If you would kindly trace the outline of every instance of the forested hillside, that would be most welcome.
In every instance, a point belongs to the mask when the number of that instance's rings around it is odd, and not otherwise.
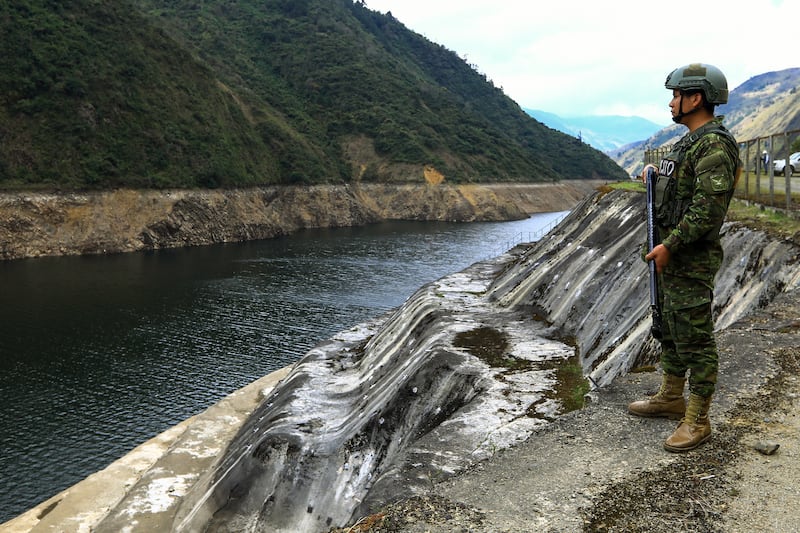
[[[411,31],[389,15],[380,14],[353,0],[253,0],[227,1],[155,0],[75,1],[17,0],[0,4],[0,184],[1,188],[230,187],[272,183],[313,183],[363,181],[421,181],[425,166],[449,182],[553,181],[565,178],[619,179],[625,173],[611,159],[574,138],[549,129],[526,115],[516,103],[452,52]]]

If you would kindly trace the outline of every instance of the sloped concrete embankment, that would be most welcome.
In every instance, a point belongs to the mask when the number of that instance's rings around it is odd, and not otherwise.
[[[641,533],[702,532],[749,533],[755,531],[780,533],[800,531],[800,494],[797,489],[800,449],[800,382],[797,378],[800,352],[800,288],[778,293],[773,300],[717,333],[720,356],[720,378],[711,411],[713,434],[711,441],[686,455],[665,452],[663,442],[676,428],[674,420],[634,418],[626,410],[627,403],[655,392],[660,384],[659,372],[640,372],[623,375],[590,394],[591,400],[584,409],[564,415],[519,445],[499,452],[461,474],[433,484],[425,494],[392,504],[363,519],[353,532],[448,533],[455,531],[479,531],[487,533],[636,531]],[[764,455],[757,450],[780,446],[775,455]]]
[[[613,193],[606,198],[585,202],[557,227],[523,254],[509,271],[492,284],[489,295],[504,307],[521,308],[528,307],[574,341],[581,355],[585,369],[595,385],[602,386],[636,366],[655,359],[656,346],[649,334],[648,307],[649,276],[640,255],[644,233],[641,195]],[[724,262],[716,279],[715,314],[716,330],[724,329],[754,309],[767,305],[777,294],[798,286],[800,271],[797,246],[736,223],[727,223],[723,229]]]
[[[61,255],[114,253],[265,239],[288,234],[304,228],[357,226],[385,220],[492,221],[521,219],[535,212],[570,210],[600,182],[594,181],[566,181],[556,184],[405,185],[373,184],[296,187],[267,187],[225,190],[123,190],[76,193],[0,193],[0,259]]]
[[[513,251],[422,287],[407,303],[388,315],[345,331],[310,351],[255,407],[225,450],[212,458],[182,446],[164,452],[114,504],[109,503],[92,525],[95,531],[145,530],[284,531],[321,531],[345,524],[405,495],[427,493],[435,484],[507,449],[513,449],[564,418],[564,382],[559,371],[576,360],[597,386],[606,387],[634,366],[655,358],[648,336],[646,267],[639,257],[643,226],[641,194],[619,192],[592,195],[542,241]],[[718,323],[731,323],[778,294],[800,286],[798,249],[742,227],[727,224],[725,238],[728,254],[718,283]],[[26,517],[43,528],[64,526],[66,518],[55,519],[70,497],[68,493],[45,503],[50,513],[35,510]]]

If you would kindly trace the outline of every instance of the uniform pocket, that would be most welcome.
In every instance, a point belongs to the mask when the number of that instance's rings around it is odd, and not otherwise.
[[[677,180],[672,177],[659,175],[656,182],[655,197],[655,208],[654,212],[657,223],[662,226],[674,227],[673,217],[673,213],[677,184]]]

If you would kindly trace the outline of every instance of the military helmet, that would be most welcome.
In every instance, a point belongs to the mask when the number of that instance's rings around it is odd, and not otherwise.
[[[727,81],[723,73],[717,68],[712,65],[700,63],[693,63],[673,70],[668,76],[665,83],[666,89],[677,89],[682,91],[691,90],[699,90],[703,92],[707,103],[714,104],[725,104],[728,100],[728,94]]]

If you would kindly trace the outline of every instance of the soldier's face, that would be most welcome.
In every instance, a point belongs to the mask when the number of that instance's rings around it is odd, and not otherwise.
[[[673,94],[669,105],[673,117],[676,117],[682,113],[686,114],[690,112],[698,106],[701,95],[697,93],[689,95],[682,94],[680,90],[673,89]]]
[[[682,98],[681,91],[674,89],[673,91],[672,98],[669,104],[673,118],[674,117],[681,113]]]

